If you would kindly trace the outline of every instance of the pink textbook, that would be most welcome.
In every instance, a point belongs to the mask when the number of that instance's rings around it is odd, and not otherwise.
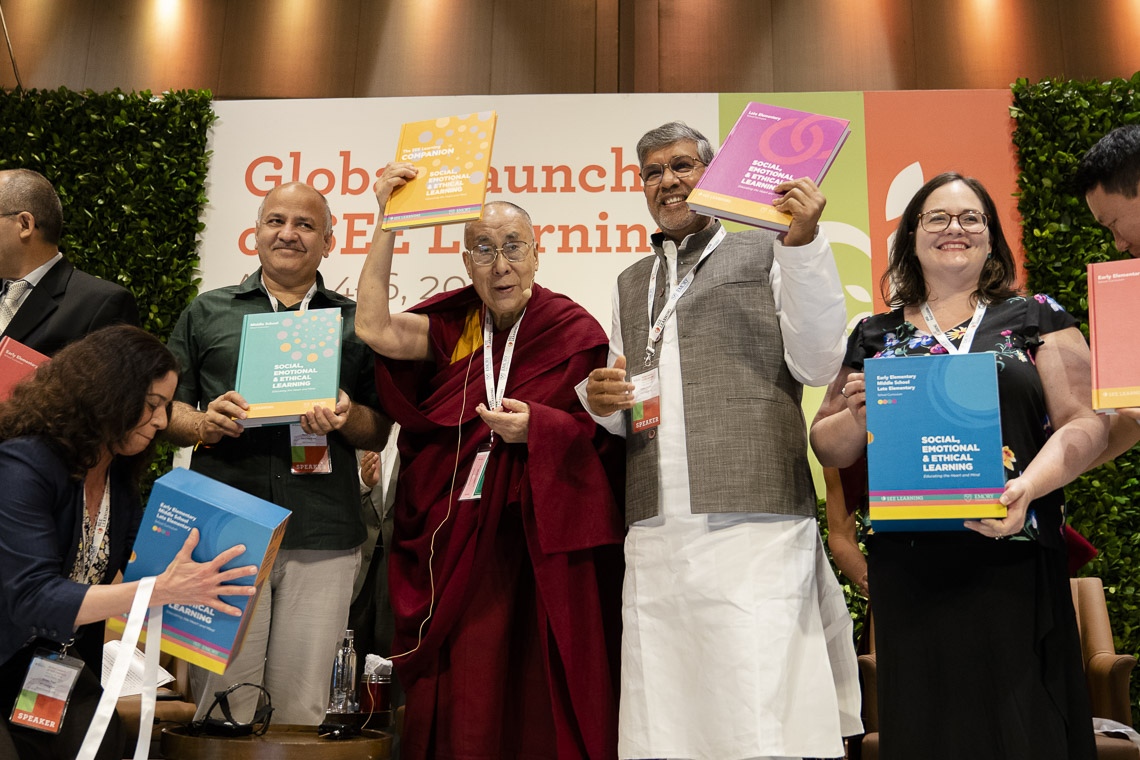
[[[778,196],[773,188],[787,180],[805,177],[821,182],[850,133],[848,120],[752,102],[746,107],[687,200],[689,207],[707,215],[782,232],[789,228],[791,217],[776,210],[771,204]]]
[[[48,357],[28,347],[9,337],[0,338],[0,401],[6,400],[18,383],[33,373],[37,366],[48,361]]]
[[[1088,287],[1093,409],[1110,412],[1118,408],[1140,406],[1140,359],[1134,349],[1137,320],[1136,304],[1140,297],[1140,260],[1130,258],[1121,260],[1088,264]]]

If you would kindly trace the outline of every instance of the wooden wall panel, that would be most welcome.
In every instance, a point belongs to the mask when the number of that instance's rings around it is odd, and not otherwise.
[[[911,0],[773,0],[774,90],[778,92],[875,90],[914,89],[916,79]]]
[[[619,0],[596,0],[595,67],[595,93],[618,93],[619,70]]]
[[[1104,80],[1115,77],[1128,77],[1140,69],[1140,0],[1082,0],[1080,13],[1066,13],[1061,27],[1064,55],[1064,68],[1052,75],[1076,79],[1089,79]]]
[[[490,2],[475,2],[468,0],[384,0],[380,2],[364,2],[360,23],[360,40],[357,63],[357,81],[354,94],[358,96],[395,96],[485,94],[491,91],[491,60],[498,52],[492,47],[494,8]]]
[[[1060,28],[1062,15],[1067,19],[1073,8],[1066,0],[961,0],[951,3],[937,3],[914,0],[915,46],[918,52],[916,88],[923,89],[1005,88],[1020,76],[1038,77],[1041,72],[1058,71],[1064,68]]]
[[[220,80],[216,95],[226,98],[308,98],[351,97],[354,93],[357,43],[363,0],[228,0],[224,29],[215,31],[223,39]]]
[[[660,92],[659,63],[660,30],[659,17],[659,0],[619,0],[619,86],[621,92]]]
[[[16,60],[24,87],[28,89],[54,89],[62,86],[76,90],[84,89],[89,54],[92,22],[97,6],[96,0],[4,0],[3,8]],[[6,44],[0,43],[0,87],[15,88],[16,82]]]
[[[227,0],[196,0],[192,2],[157,2],[141,3],[134,0],[102,0],[92,20],[90,57],[84,85],[96,91],[108,91],[128,81],[130,90],[148,89],[155,92],[171,89],[204,88],[219,92],[222,51],[222,35],[216,32],[225,29]]]
[[[127,89],[210,88],[218,98],[390,96],[552,92],[675,92],[1005,88],[1017,77],[1110,78],[1140,71],[1140,0],[1080,0],[1079,10],[1063,0],[700,0],[186,0],[2,0],[26,88]],[[0,87],[13,88],[17,82],[0,47]]]
[[[594,92],[596,0],[560,0],[556,2],[537,2],[533,0],[495,0],[494,35],[491,41],[491,92],[497,94],[526,93],[585,93]]]
[[[772,0],[721,0],[717,2],[694,3],[689,0],[661,0],[659,44],[660,92],[769,91],[773,88]]]

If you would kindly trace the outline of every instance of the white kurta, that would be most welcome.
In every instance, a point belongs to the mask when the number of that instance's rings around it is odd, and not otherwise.
[[[622,758],[683,758],[717,760],[776,757],[842,757],[842,736],[861,733],[860,696],[851,622],[842,594],[826,558],[814,519],[749,513],[691,515],[679,347],[675,318],[668,321],[660,344],[661,424],[658,430],[661,515],[631,526],[625,545],[626,573],[623,594],[623,632],[618,754]],[[797,379],[814,385],[829,382],[842,355],[843,300],[829,246],[819,240],[796,250],[778,246],[772,281],[785,342],[793,344],[784,356]],[[616,288],[610,359],[623,352]],[[613,432],[625,434],[623,414],[597,420]],[[676,282],[675,245],[665,244],[671,284]],[[640,357],[640,345],[630,352]]]

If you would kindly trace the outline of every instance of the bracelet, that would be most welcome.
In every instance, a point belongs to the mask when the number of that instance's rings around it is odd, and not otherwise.
[[[202,425],[205,421],[205,416],[202,416],[196,425],[196,431],[198,435],[198,441],[194,444],[193,451],[196,451],[200,448],[209,448],[213,445],[205,442],[201,429]]]

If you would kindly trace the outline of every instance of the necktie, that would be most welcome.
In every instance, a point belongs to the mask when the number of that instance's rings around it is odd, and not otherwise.
[[[20,279],[9,282],[2,299],[0,299],[0,334],[6,329],[17,311],[17,304],[26,291],[31,287],[29,283],[23,279]]]

